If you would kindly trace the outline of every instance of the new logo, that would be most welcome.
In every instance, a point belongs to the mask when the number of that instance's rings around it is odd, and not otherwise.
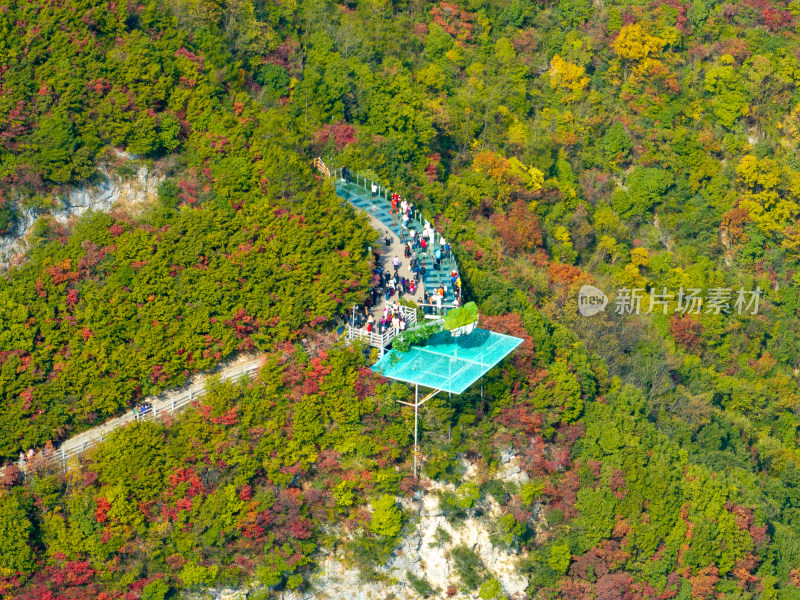
[[[605,310],[608,303],[608,296],[602,290],[590,285],[583,285],[579,291],[578,298],[578,309],[581,315],[586,316],[592,316]]]

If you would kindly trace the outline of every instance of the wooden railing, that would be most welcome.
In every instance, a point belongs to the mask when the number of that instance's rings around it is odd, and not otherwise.
[[[329,169],[325,164],[320,157],[316,157],[313,163],[314,167],[322,174],[326,176],[324,177],[331,178],[331,173]]]

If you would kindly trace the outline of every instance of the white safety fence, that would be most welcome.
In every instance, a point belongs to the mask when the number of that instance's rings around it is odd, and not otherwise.
[[[174,414],[190,405],[206,393],[206,383],[209,378],[218,375],[221,381],[234,381],[246,376],[250,380],[254,379],[260,366],[262,359],[259,357],[238,365],[233,365],[216,373],[207,374],[201,380],[178,392],[165,393],[147,398],[142,402],[143,410],[134,409],[119,417],[112,419],[101,425],[80,434],[63,442],[59,447],[49,452],[41,451],[31,459],[20,465],[21,470],[26,474],[44,466],[53,465],[66,470],[72,460],[106,438],[110,432],[133,421],[146,420],[153,420]]]
[[[375,331],[367,332],[366,327],[357,328],[347,325],[346,338],[349,341],[358,340],[362,341],[371,346],[382,350],[386,348],[394,337],[398,334],[394,327],[389,326],[382,334]],[[418,323],[417,316],[417,309],[401,305],[399,307],[409,329]]]

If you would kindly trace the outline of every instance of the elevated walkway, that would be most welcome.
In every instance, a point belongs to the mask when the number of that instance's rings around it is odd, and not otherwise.
[[[414,228],[419,236],[422,232],[426,221],[419,210],[415,211],[415,218],[409,221],[408,229],[403,228],[402,216],[396,213],[391,214],[391,192],[380,186],[377,197],[372,200],[370,189],[372,181],[357,174],[353,174],[353,181],[347,182],[341,178],[341,170],[336,170],[332,177],[339,177],[335,182],[337,194],[348,201],[355,207],[368,213],[374,217],[404,244],[409,241],[409,229]],[[452,304],[454,298],[450,273],[458,270],[456,262],[451,253],[446,253],[439,242],[441,235],[437,230],[434,246],[428,248],[427,254],[420,255],[420,260],[425,264],[426,274],[423,280],[425,290],[429,293],[440,286],[446,289],[444,304]],[[433,270],[433,258],[436,249],[440,249],[442,253],[439,271]]]
[[[57,448],[53,449],[46,448],[36,453],[33,458],[18,465],[24,477],[40,469],[49,467],[65,471],[77,462],[77,457],[105,439],[110,432],[133,421],[158,419],[178,413],[205,395],[207,387],[207,380],[213,376],[219,376],[220,381],[235,381],[244,376],[253,381],[264,358],[260,356],[254,357],[241,356],[233,363],[208,373],[198,373],[189,385],[179,390],[164,393],[144,399],[140,404],[142,410],[131,410],[102,424],[66,440]],[[5,473],[6,466],[2,466],[0,473]]]
[[[378,252],[383,254],[385,269],[391,269],[391,260],[395,255],[401,258],[403,265],[400,270],[400,276],[410,277],[411,273],[405,266],[409,261],[404,256],[404,247],[410,240],[410,230],[414,229],[419,239],[426,226],[435,230],[417,207],[405,228],[400,212],[391,213],[391,191],[380,184],[376,196],[372,198],[371,187],[374,181],[358,173],[349,172],[347,181],[343,176],[343,168],[330,170],[319,157],[314,162],[315,168],[324,176],[333,180],[337,194],[353,206],[369,215],[373,225],[381,234],[390,236],[390,246],[385,248],[382,241]],[[412,328],[425,319],[438,319],[441,313],[454,306],[455,298],[451,273],[459,271],[453,253],[446,251],[440,233],[436,230],[433,243],[425,251],[417,250],[417,256],[421,265],[425,267],[425,274],[421,278],[416,300],[417,305],[422,308],[422,314],[407,307],[401,307],[408,329]],[[348,325],[346,335],[347,340],[361,340],[373,347],[378,348],[382,357],[397,333],[391,328],[382,334]],[[424,303],[424,293],[431,294],[441,286],[445,292],[441,306]],[[438,270],[434,269],[434,259],[437,248],[441,256]],[[380,314],[385,303],[382,299],[377,308]]]

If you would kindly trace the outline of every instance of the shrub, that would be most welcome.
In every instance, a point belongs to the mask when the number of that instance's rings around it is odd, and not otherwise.
[[[436,546],[440,547],[452,541],[452,536],[444,529],[440,526],[438,526],[434,534],[434,543],[429,545],[432,547]]]
[[[451,554],[456,572],[462,584],[466,591],[475,591],[483,582],[487,580],[489,575],[487,570],[480,557],[476,552],[465,545],[459,545],[451,550]]]
[[[491,480],[481,484],[480,491],[482,496],[490,495],[499,504],[503,504],[507,498],[508,494],[502,481],[498,480]]]
[[[491,600],[505,598],[502,594],[502,587],[496,579],[492,578],[484,583],[480,588],[479,593],[479,597],[482,600]]]
[[[428,598],[439,590],[435,588],[423,577],[418,577],[408,570],[407,575],[407,579],[410,585],[418,595],[424,598]]]

